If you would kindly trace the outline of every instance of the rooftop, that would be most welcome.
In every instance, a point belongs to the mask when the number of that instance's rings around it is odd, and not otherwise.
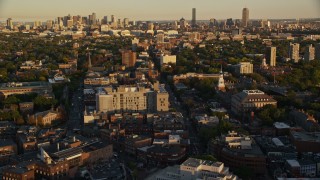
[[[36,82],[17,82],[1,83],[0,85],[0,89],[14,89],[19,88],[36,87],[43,87],[50,86],[50,83],[46,82],[38,81],[34,81]]]
[[[294,132],[296,131],[292,132],[291,133],[295,140],[309,141],[314,142],[320,143],[320,132]]]
[[[205,160],[197,159],[193,158],[189,158],[181,164],[184,166],[195,167],[197,167],[201,165],[212,166],[217,167],[219,167],[224,164],[221,162],[216,162]]]
[[[280,129],[286,129],[290,128],[290,126],[282,122],[276,122],[273,124],[275,128]]]
[[[258,90],[244,90],[242,91],[248,95],[259,94],[266,94],[262,91]]]

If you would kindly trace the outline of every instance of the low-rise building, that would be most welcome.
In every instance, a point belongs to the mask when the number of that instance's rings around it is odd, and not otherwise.
[[[160,66],[162,66],[164,64],[170,64],[168,63],[176,64],[176,55],[161,55],[160,58]]]
[[[221,161],[223,162],[232,169],[236,169],[242,167],[246,167],[250,169],[254,174],[259,175],[265,175],[267,170],[266,165],[267,161],[266,157],[263,153],[260,148],[251,137],[241,135],[236,132],[229,132],[227,135],[223,135],[209,142],[209,152],[211,153]]]
[[[296,178],[303,177],[315,177],[317,172],[316,169],[316,164],[314,161],[308,160],[298,160],[292,159],[286,161],[285,166],[286,169],[290,175]]]
[[[152,138],[150,137],[134,135],[133,135],[126,138],[124,143],[125,145],[125,152],[129,153],[130,154],[136,155],[137,151],[137,149],[142,147],[149,146],[152,144]]]
[[[232,174],[229,170],[230,169],[223,164],[225,163],[219,162],[215,162],[211,161],[192,158],[189,158],[183,162],[180,166],[170,166],[165,169],[161,171],[159,171],[152,175],[148,177],[147,176],[147,180],[155,179],[156,180],[202,180],[206,179],[225,180],[237,180],[238,178],[237,176]]]
[[[38,125],[47,126],[51,126],[53,121],[61,120],[62,116],[61,112],[50,110],[47,111],[39,112],[31,116],[29,116],[29,120],[30,122],[35,121],[36,124]],[[32,119],[34,120],[31,120]]]
[[[231,105],[231,111],[236,114],[238,115],[242,115],[243,113],[250,112],[263,107],[266,105],[272,105],[276,106],[277,105],[277,101],[273,99],[274,98],[270,96],[259,90],[243,90],[243,92],[241,92],[232,96]]]
[[[305,152],[312,152],[316,153],[320,152],[320,132],[305,132],[291,131],[291,136],[290,136],[296,148],[296,151],[300,153]]]
[[[16,143],[13,140],[9,139],[2,139],[4,140],[0,140],[0,153],[1,157],[9,156],[17,154],[18,152]]]
[[[21,102],[23,103],[19,103],[19,109],[22,114],[29,114],[33,112],[34,108],[34,103],[32,102]]]

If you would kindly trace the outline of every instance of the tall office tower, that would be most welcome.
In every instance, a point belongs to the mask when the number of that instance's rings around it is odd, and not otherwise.
[[[42,22],[40,21],[35,21],[34,23],[34,27],[38,27],[42,25]]]
[[[113,15],[111,15],[111,23],[117,22],[116,21],[116,17]]]
[[[124,27],[128,27],[129,25],[129,19],[128,18],[124,18],[123,22],[124,26]]]
[[[230,26],[234,26],[234,22],[233,22],[232,18],[229,18],[228,20],[227,18],[226,25],[230,27]]]
[[[268,61],[270,66],[276,66],[276,47],[267,47],[266,53],[266,57],[265,55],[267,61]]]
[[[79,22],[78,16],[73,16],[72,18],[74,26],[76,23],[77,25],[78,20]]]
[[[311,43],[306,49],[306,51],[304,55],[304,60],[306,61],[310,61],[315,59],[315,49],[312,45]]]
[[[162,32],[161,34],[157,34],[157,43],[164,43],[164,35]]]
[[[71,15],[69,14],[68,16],[64,16],[63,21],[63,26],[65,26],[66,28],[68,20],[71,20]]]
[[[82,17],[82,23],[88,25],[89,24],[88,21],[88,17]]]
[[[147,25],[147,30],[154,30],[154,24],[152,22],[148,22]]]
[[[96,25],[97,24],[96,13],[92,13],[92,25]]]
[[[263,28],[270,28],[271,26],[270,20],[269,22],[267,19],[262,19],[260,23],[260,27]]]
[[[183,18],[181,18],[180,21],[180,29],[185,29],[187,25],[187,23],[185,19]]]
[[[315,50],[315,59],[320,60],[320,43],[318,43],[317,45],[316,43]]]
[[[118,27],[122,28],[123,27],[123,23],[120,18],[119,20],[118,18],[118,22],[117,20]]]
[[[51,20],[47,20],[46,23],[47,29],[52,29],[53,25],[53,21]]]
[[[89,15],[88,18],[88,25],[92,25],[92,15]]]
[[[299,56],[299,52],[300,44],[298,43],[290,43],[289,48],[289,58],[295,62],[293,63],[298,63],[300,58]]]
[[[82,16],[78,15],[77,18],[78,21],[81,25],[82,23]]]
[[[249,16],[249,9],[247,8],[243,8],[242,15],[242,27],[247,27],[248,26]]]
[[[122,52],[122,65],[125,65],[127,67],[134,67],[136,62],[136,52],[132,52],[131,50],[126,50]]]
[[[13,23],[11,18],[8,18],[7,21],[7,29],[8,29],[12,30],[13,28]]]
[[[195,27],[196,25],[196,8],[192,8],[192,27]]]
[[[171,26],[171,27],[173,30],[177,30],[178,28],[178,22],[176,21],[174,21]]]
[[[58,17],[57,19],[57,23],[59,27],[63,27],[63,17]]]
[[[68,20],[67,23],[67,27],[70,28],[73,26],[73,20],[71,19],[72,20]]]
[[[108,24],[108,17],[106,16],[104,16],[102,23],[103,24]]]
[[[216,26],[217,22],[216,19],[212,18],[211,18],[209,23],[209,27],[212,28],[215,26]]]

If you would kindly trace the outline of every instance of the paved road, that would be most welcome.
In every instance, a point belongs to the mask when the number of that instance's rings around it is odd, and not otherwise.
[[[79,128],[83,127],[83,90],[82,85],[83,83],[81,81],[80,86],[80,88],[75,92],[72,95],[71,102],[71,106],[69,114],[68,128],[71,129],[81,129]]]
[[[181,102],[178,101],[169,85],[167,84],[165,85],[166,89],[169,94],[169,99],[171,107],[174,107],[177,111],[182,113],[186,127],[189,133],[190,143],[190,155],[198,155],[204,153],[204,151],[200,143],[197,133],[191,123],[191,122],[190,118],[185,109],[182,105]]]

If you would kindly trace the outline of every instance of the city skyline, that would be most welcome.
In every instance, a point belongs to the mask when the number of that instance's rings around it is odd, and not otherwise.
[[[138,3],[131,1],[123,1],[119,2],[115,1],[102,2],[97,0],[87,1],[82,0],[74,1],[73,0],[67,1],[58,0],[54,1],[46,1],[34,0],[30,1],[8,0],[4,0],[0,2],[0,20],[2,21],[8,18],[11,18],[18,21],[54,19],[59,16],[63,16],[68,14],[75,15],[87,16],[93,12],[97,13],[97,18],[100,19],[104,16],[113,14],[120,18],[127,18],[137,20],[177,20],[183,17],[188,20],[192,19],[191,8],[197,8],[197,20],[209,20],[210,18],[221,19],[232,18],[241,19],[241,12],[244,7],[247,7],[250,11],[250,19],[284,19],[307,18],[319,18],[320,16],[318,9],[320,2],[316,0],[307,0],[303,1],[297,0],[291,0],[289,5],[286,1],[275,1],[277,0],[263,1],[258,3],[253,0],[242,1],[230,0],[225,1],[221,0],[214,1],[210,0],[202,0],[202,2],[189,0],[179,0],[171,1],[167,0],[152,2],[146,0],[142,0]]]

